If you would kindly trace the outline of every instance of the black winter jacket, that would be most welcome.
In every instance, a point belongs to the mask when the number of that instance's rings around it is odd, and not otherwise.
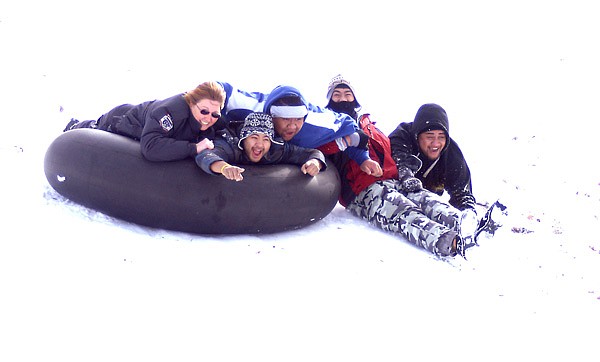
[[[449,137],[449,131],[448,120],[445,112],[440,106],[433,104],[426,104],[419,109],[413,123],[402,123],[389,135],[393,157],[398,167],[405,166],[412,170],[416,178],[420,179],[426,189],[440,195],[447,191],[450,197],[450,204],[460,210],[474,207],[476,202],[472,192],[471,177],[467,163],[457,143]],[[437,161],[430,160],[420,152],[417,140],[418,134],[429,129],[441,129],[445,131],[447,136],[446,145]]]
[[[281,144],[272,143],[268,153],[257,163],[250,161],[245,152],[238,147],[239,138],[229,129],[225,128],[217,132],[213,149],[206,149],[200,152],[195,158],[197,165],[205,172],[211,174],[216,174],[209,169],[211,164],[218,161],[224,161],[236,165],[262,165],[285,164],[293,164],[301,166],[310,159],[316,159],[322,162],[321,172],[325,170],[327,166],[323,153],[320,150],[301,147],[285,142]]]
[[[148,101],[137,105],[122,105],[112,110],[100,118],[98,122],[106,124],[105,128],[111,132],[127,136],[140,141],[141,151],[145,158],[151,161],[168,161],[179,160],[196,156],[196,143],[205,138],[214,139],[215,130],[223,126],[219,122],[205,131],[201,131],[199,122],[194,118],[189,107],[181,93],[177,95],[163,100]]]

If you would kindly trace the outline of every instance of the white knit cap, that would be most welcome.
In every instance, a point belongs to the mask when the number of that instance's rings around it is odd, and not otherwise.
[[[338,75],[332,78],[329,84],[327,94],[327,101],[329,102],[334,91],[337,86],[342,85],[346,85],[352,92],[358,108],[360,105],[357,100],[356,93],[352,85],[346,80],[345,80],[341,74],[338,74]]]

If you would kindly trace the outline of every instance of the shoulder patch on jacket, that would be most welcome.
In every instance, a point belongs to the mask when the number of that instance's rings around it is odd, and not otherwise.
[[[170,131],[173,127],[173,122],[170,114],[167,114],[161,118],[159,122],[163,130],[167,131],[166,132]]]

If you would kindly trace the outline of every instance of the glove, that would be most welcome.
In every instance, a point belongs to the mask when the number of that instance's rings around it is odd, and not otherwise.
[[[369,147],[368,146],[369,136],[363,131],[359,129],[357,132],[359,136],[359,143],[357,147],[357,148],[362,149],[368,150]]]
[[[415,177],[413,173],[408,167],[404,166],[400,166],[398,169],[399,177],[401,184],[402,190],[406,192],[417,192],[423,190],[423,186],[421,181]]]
[[[423,190],[422,182],[417,178],[415,177],[409,177],[402,181],[402,189],[407,192],[417,192]]]
[[[466,238],[470,238],[474,236],[477,229],[479,223],[476,212],[473,209],[469,208],[462,211],[460,218],[459,231],[460,235],[463,239]]]

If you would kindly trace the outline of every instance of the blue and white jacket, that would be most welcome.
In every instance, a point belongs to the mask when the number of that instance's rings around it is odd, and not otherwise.
[[[290,95],[299,96],[305,104],[309,112],[305,118],[304,125],[298,134],[291,139],[290,143],[306,148],[317,148],[338,138],[352,134],[358,130],[358,125],[350,116],[332,111],[309,103],[302,95],[299,90],[293,87],[280,85],[275,88],[268,94],[257,92],[248,92],[238,89],[226,82],[218,82],[224,87],[226,94],[225,106],[222,112],[233,120],[243,120],[250,112],[262,112],[270,114],[270,106],[279,98]],[[359,165],[369,158],[368,150],[352,147],[348,147],[345,151],[351,159],[355,160]]]

